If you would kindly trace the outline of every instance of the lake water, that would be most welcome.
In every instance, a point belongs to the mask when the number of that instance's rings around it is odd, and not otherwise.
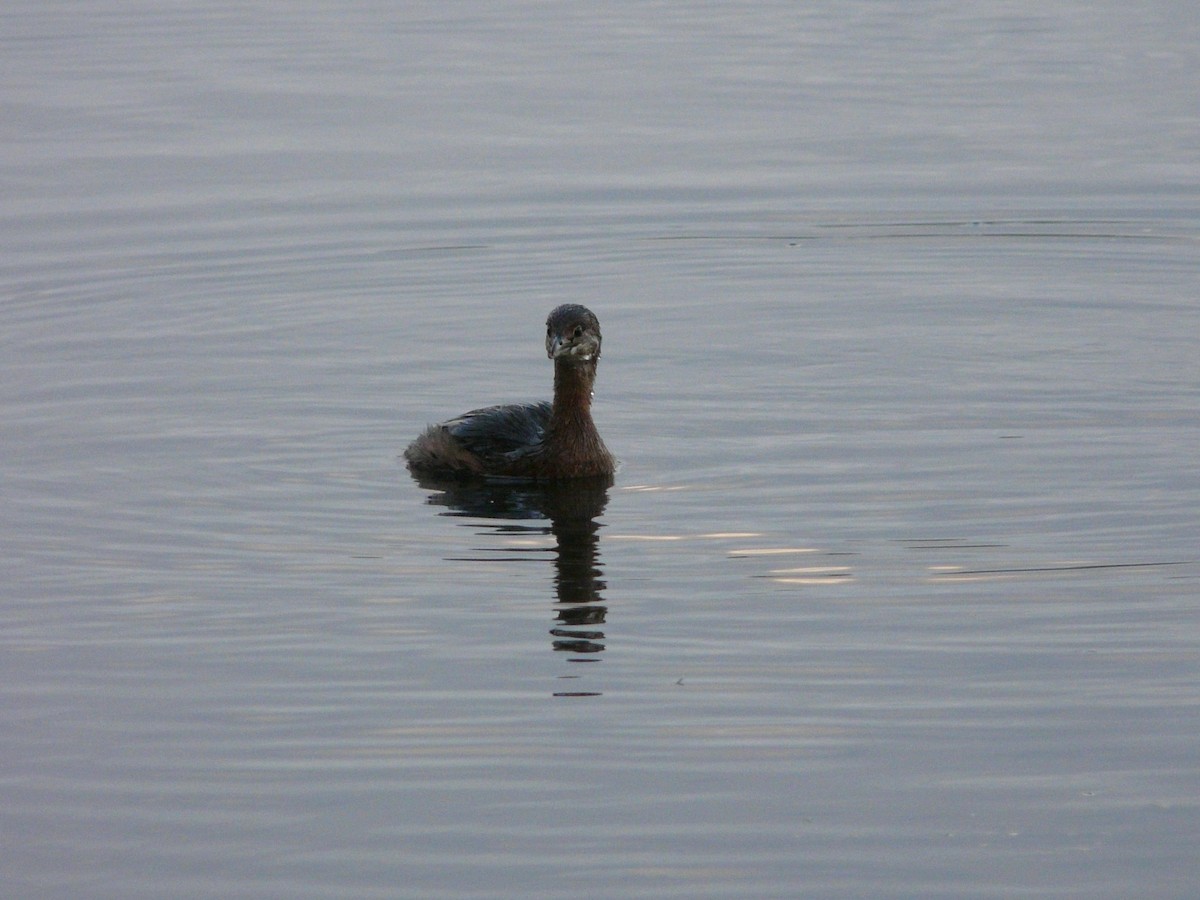
[[[6,896],[29,898],[1192,897],[1200,878],[1200,106],[1200,12],[1188,3],[492,3],[41,3],[8,3],[2,24],[0,353],[0,624],[0,859]],[[418,485],[398,456],[425,424],[481,405],[549,396],[543,318],[559,302],[588,304],[605,328],[594,414],[622,468],[612,486],[535,491]]]

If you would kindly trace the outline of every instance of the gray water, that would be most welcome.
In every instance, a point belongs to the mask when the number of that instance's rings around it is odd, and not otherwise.
[[[0,13],[0,235],[1,710],[0,867],[5,896],[38,898],[683,897],[1190,897],[1200,879],[1200,464],[1200,106],[1200,16],[1194,3],[737,3],[71,4],[41,0]],[[549,396],[542,321],[562,301],[593,307],[606,335],[594,414],[622,469],[607,491],[447,491],[413,482],[397,455],[425,424],[479,405]]]

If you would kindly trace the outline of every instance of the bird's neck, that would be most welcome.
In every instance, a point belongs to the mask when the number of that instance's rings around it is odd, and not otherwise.
[[[592,400],[592,392],[596,375],[595,361],[579,365],[556,359],[555,366],[553,406],[551,416],[551,427],[553,431],[563,427],[584,427],[593,428],[590,412]]]
[[[581,365],[556,361],[553,405],[543,444],[546,473],[562,477],[576,477],[613,474],[615,461],[603,443],[591,417],[592,388],[595,380],[596,364],[594,359]]]

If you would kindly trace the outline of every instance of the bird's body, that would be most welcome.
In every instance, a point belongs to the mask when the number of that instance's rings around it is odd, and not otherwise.
[[[612,475],[616,462],[602,441],[591,417],[591,398],[601,346],[600,327],[595,315],[583,306],[567,304],[553,310],[547,320],[546,350],[555,365],[553,402],[504,405],[476,409],[444,423],[431,426],[406,449],[405,456],[413,472],[455,477],[499,477],[544,480]]]

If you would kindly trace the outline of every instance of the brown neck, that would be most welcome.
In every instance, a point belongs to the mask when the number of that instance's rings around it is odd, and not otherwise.
[[[605,446],[597,431],[590,412],[592,387],[595,381],[596,360],[579,365],[559,361],[555,362],[554,396],[551,414],[542,447],[541,464],[543,470],[538,474],[555,477],[577,477],[613,474],[615,461]]]
[[[551,415],[550,430],[552,434],[563,429],[594,429],[590,413],[592,394],[596,373],[596,361],[577,365],[556,359],[555,366],[553,407]]]

